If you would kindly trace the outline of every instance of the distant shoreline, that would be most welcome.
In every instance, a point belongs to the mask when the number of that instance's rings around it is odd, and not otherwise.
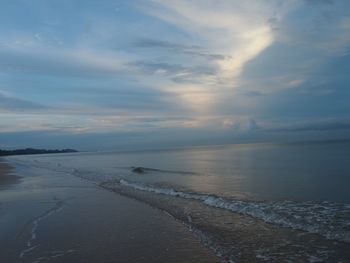
[[[0,156],[4,156],[23,155],[40,154],[44,154],[63,153],[74,153],[79,151],[72,149],[64,149],[60,150],[56,149],[52,150],[53,149],[40,149],[30,148],[26,148],[24,149],[6,150],[1,150],[0,148]]]

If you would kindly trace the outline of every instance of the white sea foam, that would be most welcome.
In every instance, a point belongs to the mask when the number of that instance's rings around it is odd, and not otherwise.
[[[329,239],[347,242],[350,242],[350,228],[349,230],[350,210],[349,205],[326,202],[299,202],[293,201],[263,202],[236,200],[232,199],[230,200],[220,197],[210,195],[195,193],[191,193],[180,191],[170,188],[162,188],[128,181],[124,179],[120,179],[119,184],[136,190],[143,191],[188,199],[197,200],[202,202],[208,206],[224,209],[237,213],[248,215],[265,221],[266,222],[305,231],[312,233],[319,234]]]
[[[40,222],[50,216],[54,213],[58,212],[63,209],[63,202],[61,201],[57,201],[54,207],[46,212],[42,215],[33,220],[31,225],[30,236],[26,243],[26,248],[22,250],[20,254],[20,258],[23,258],[29,253],[38,247],[40,245],[33,245],[37,237],[37,231]]]

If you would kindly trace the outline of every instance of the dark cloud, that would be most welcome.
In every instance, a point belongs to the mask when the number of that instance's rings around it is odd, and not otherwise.
[[[165,49],[169,51],[173,51],[179,53],[181,53],[187,55],[201,57],[210,60],[223,60],[227,58],[229,56],[227,56],[220,54],[211,53],[206,51],[201,47],[196,45],[186,45],[174,43],[166,41],[150,39],[141,39],[139,40],[134,42],[132,45],[137,48],[146,48]]]
[[[335,2],[332,0],[304,0],[306,3],[314,5],[323,4],[332,4]]]
[[[312,121],[308,121],[294,124],[278,128],[272,129],[270,130],[275,131],[296,132],[311,131],[324,131],[341,130],[350,129],[350,119],[343,119],[341,120],[330,120]]]
[[[278,24],[279,23],[279,19],[275,17],[272,17],[268,19],[267,22],[271,28],[273,30],[277,30],[279,29]]]
[[[0,92],[0,110],[12,111],[16,111],[35,110],[39,110],[46,109],[49,107],[39,104],[35,103],[25,100],[13,97],[10,97],[5,95]]]
[[[147,39],[143,38],[145,39],[140,39],[134,42],[133,45],[136,47],[150,48],[157,47],[172,49],[181,49],[186,50],[191,49],[201,49],[203,48],[197,45],[186,45],[174,43],[168,42],[170,41],[165,41],[153,39]]]
[[[200,81],[200,78],[206,76],[215,76],[216,72],[214,68],[210,68],[209,66],[185,66],[178,64],[174,64],[158,62],[150,61],[134,61],[136,62],[128,63],[126,66],[139,72],[139,73],[150,74],[154,74],[165,75],[171,78],[172,81],[179,83],[185,82]]]
[[[260,127],[254,119],[250,119],[247,124],[247,129],[250,131],[256,130],[261,128]]]
[[[174,74],[188,70],[187,69],[187,68],[181,65],[177,64],[173,64],[157,62],[147,61],[137,61],[129,63],[126,65],[129,66],[143,73],[150,74],[155,74],[160,73],[167,74]]]

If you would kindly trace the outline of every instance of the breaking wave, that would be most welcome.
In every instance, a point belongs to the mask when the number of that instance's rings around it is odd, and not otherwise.
[[[132,172],[141,173],[153,172],[158,173],[172,174],[187,175],[200,175],[199,173],[193,172],[184,171],[170,170],[159,169],[146,167],[139,166],[137,167],[132,166],[131,168]]]
[[[251,216],[255,218],[260,219],[268,223],[276,224],[282,226],[305,231],[323,236],[329,239],[346,242],[350,242],[350,205],[327,202],[311,202],[281,201],[271,202],[267,201],[263,202],[228,199],[216,196],[189,192],[178,191],[171,188],[162,188],[128,181],[122,178],[119,182],[120,185],[132,188],[136,190],[143,191],[187,199],[197,200],[208,206],[219,208],[242,214]]]

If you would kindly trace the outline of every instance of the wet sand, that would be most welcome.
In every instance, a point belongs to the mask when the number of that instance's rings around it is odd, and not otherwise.
[[[2,159],[0,157],[0,187],[3,187],[10,184],[15,183],[18,181],[19,177],[10,173],[13,171],[13,167],[12,167]]]
[[[16,171],[22,178],[18,183],[0,190],[0,256],[1,262],[77,262],[181,262],[220,262],[219,258],[210,250],[203,246],[197,238],[182,224],[163,212],[136,201],[102,189],[98,186],[67,174],[36,168],[22,167]],[[8,178],[10,174],[4,175],[11,168],[2,163],[1,178]],[[2,179],[4,183],[10,179]]]

